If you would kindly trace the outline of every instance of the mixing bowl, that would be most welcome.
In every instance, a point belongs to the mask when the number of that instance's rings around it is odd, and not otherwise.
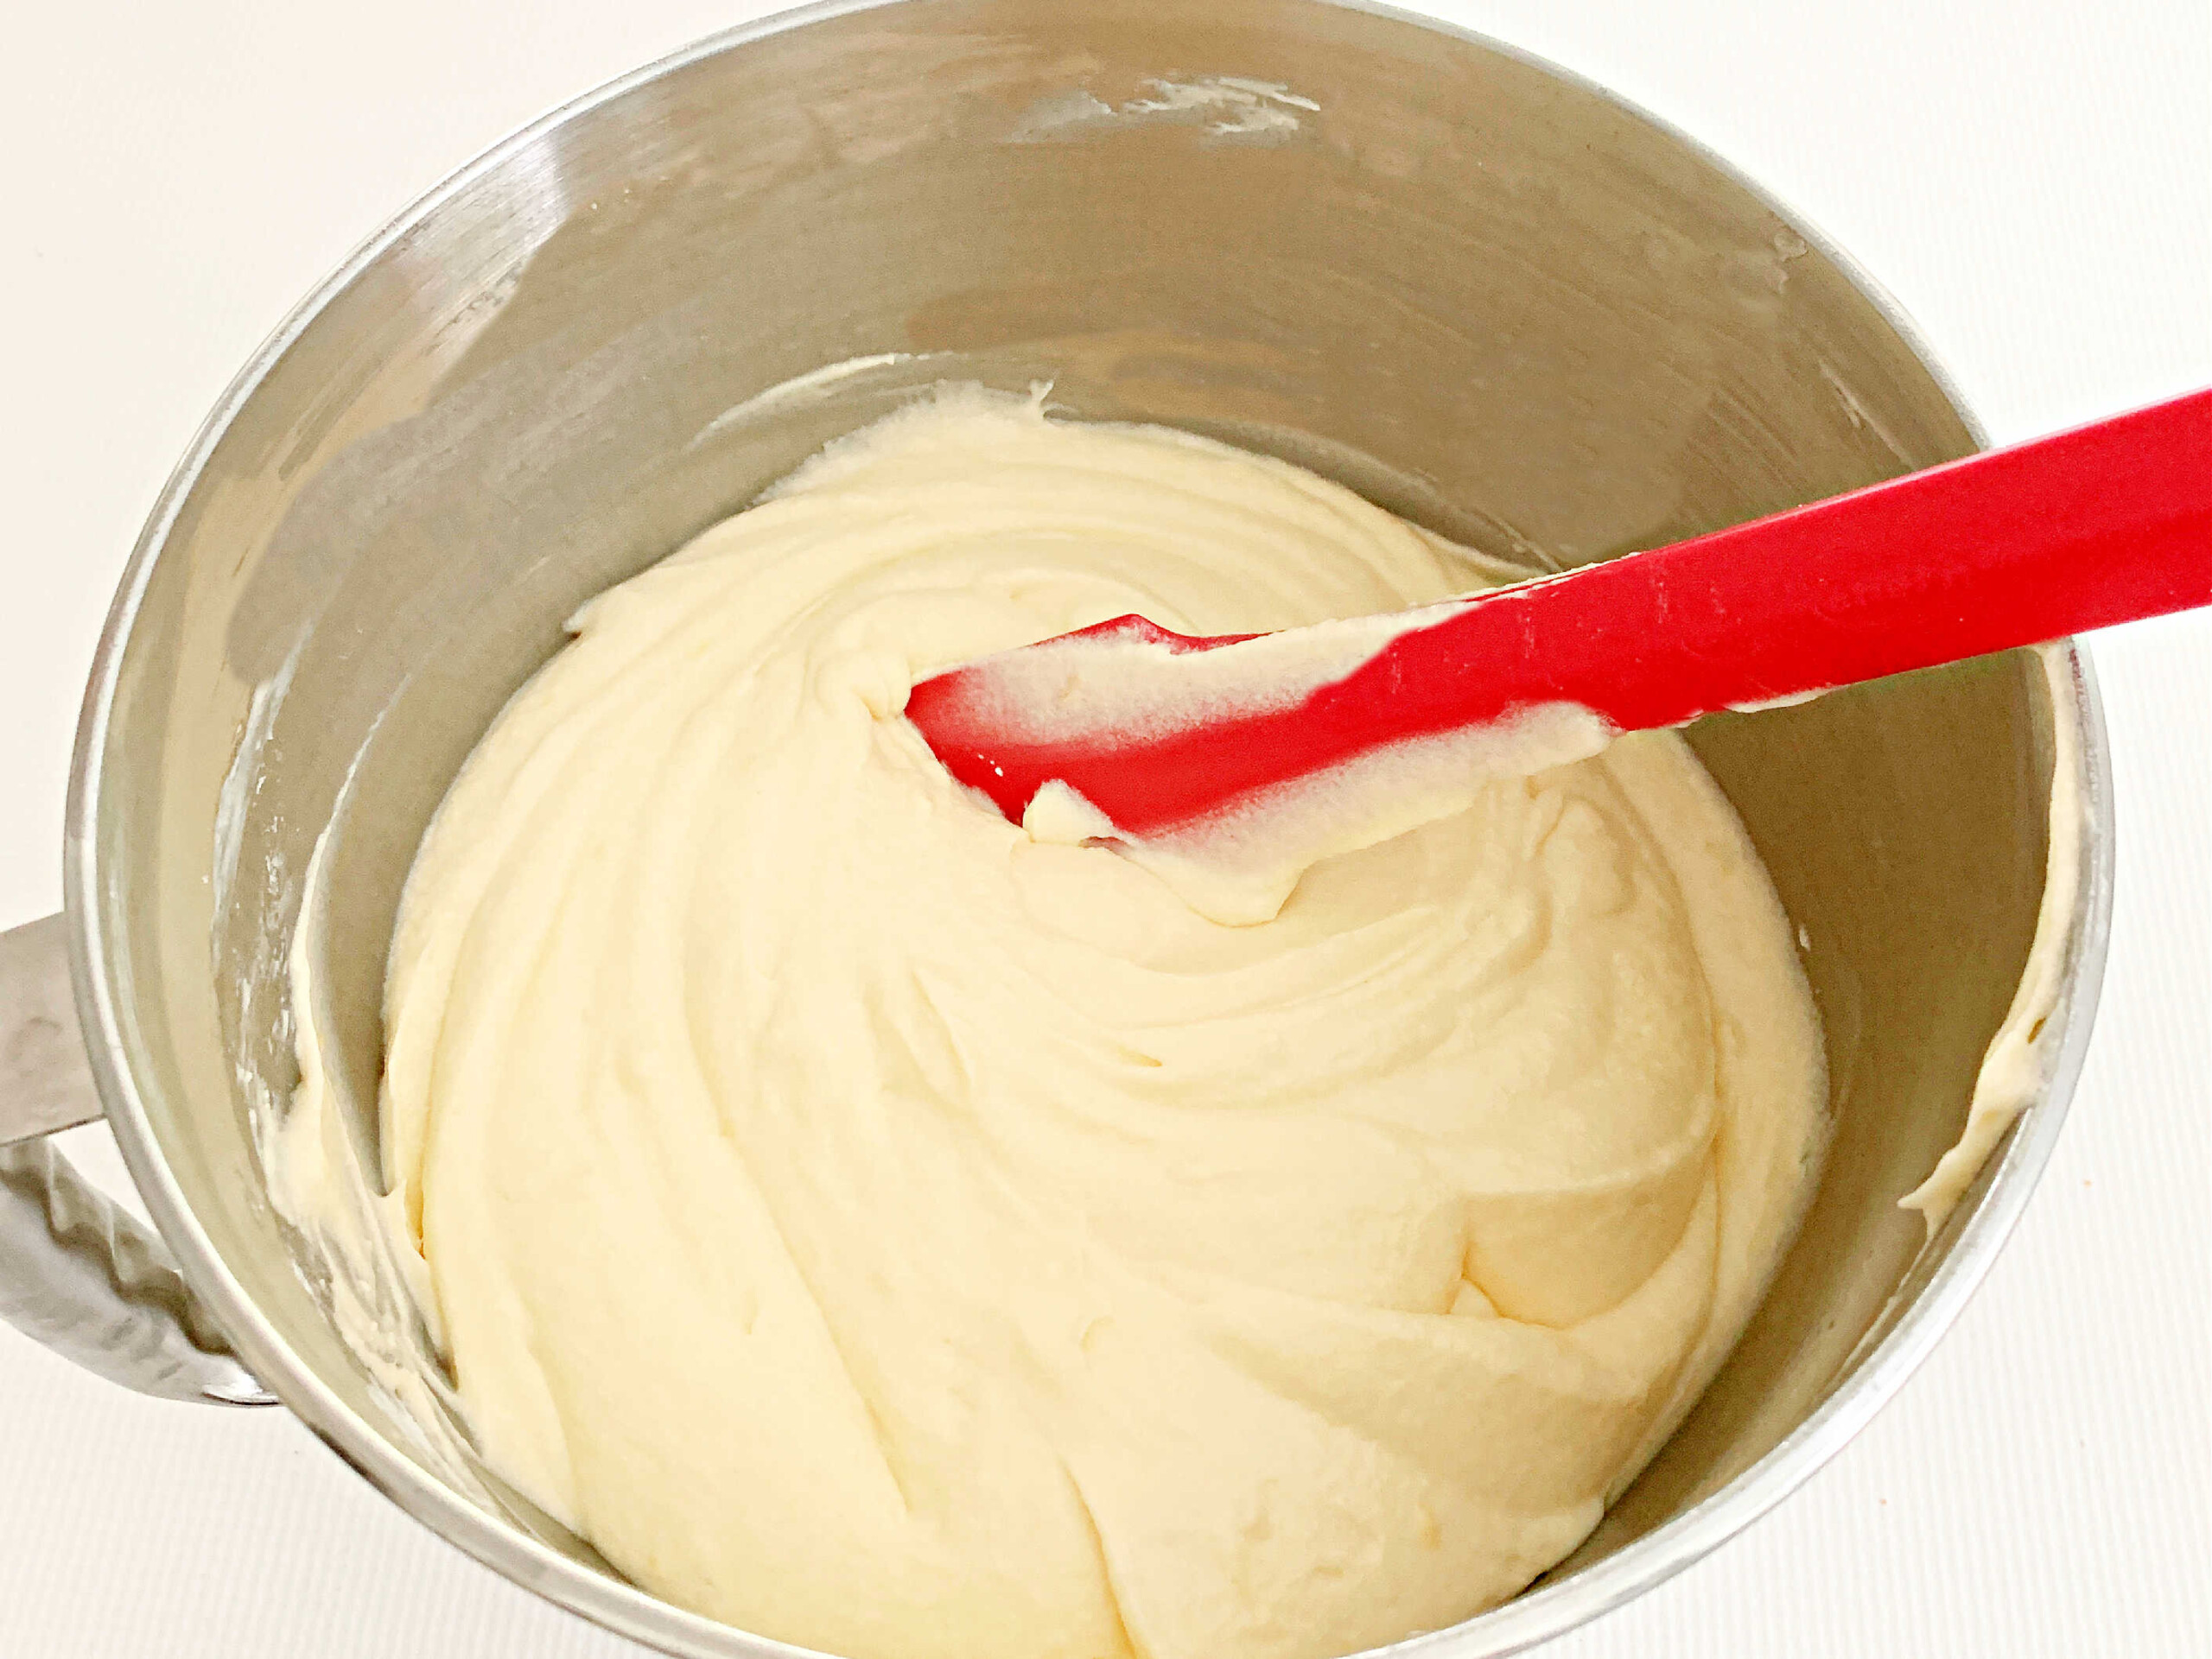
[[[503,1573],[612,1628],[684,1656],[790,1653],[640,1593],[563,1530],[423,1436],[381,1366],[340,1339],[342,1274],[272,1208],[259,1150],[295,1077],[284,957],[302,914],[327,1005],[316,1019],[369,1146],[385,943],[410,856],[448,781],[500,702],[556,646],[570,609],[731,511],[820,444],[942,378],[1031,386],[1079,416],[1163,421],[1299,460],[1459,540],[1539,565],[1567,565],[1687,536],[1968,452],[1977,434],[1907,327],[1840,256],[1695,144],[1561,73],[1441,26],[1320,0],[910,0],[813,9],[718,36],[581,99],[475,161],[383,231],[289,320],[234,384],[163,493],[122,582],[86,696],[67,823],[67,912],[0,940],[0,1312],[119,1382],[179,1397],[283,1402],[404,1510]],[[2085,663],[2067,652],[2055,677],[2026,654],[1981,661],[1698,727],[1692,741],[1746,822],[1795,923],[1827,1034],[1834,1138],[1808,1219],[1760,1312],[1700,1405],[1583,1547],[1515,1602],[1394,1651],[1465,1659],[1518,1649],[1638,1593],[1743,1528],[1830,1457],[1922,1359],[1991,1262],[2044,1163],[2084,1050],[2101,962],[2111,853],[2105,742]],[[1959,1133],[1977,1069],[2026,958],[2053,844],[2075,885],[2064,995],[2041,1034],[2048,1084],[1936,1236],[1896,1205]],[[32,1136],[105,1109],[161,1238],[117,1216]]]

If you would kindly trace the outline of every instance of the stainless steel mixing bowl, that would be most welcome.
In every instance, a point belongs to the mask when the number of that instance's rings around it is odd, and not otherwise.
[[[1692,143],[1558,72],[1440,26],[1317,0],[912,0],[799,12],[702,43],[552,115],[460,172],[374,238],[289,321],[235,383],[162,495],[122,585],[87,694],[69,812],[66,913],[0,940],[0,1311],[118,1380],[178,1396],[282,1400],[404,1509],[500,1572],[608,1626],[686,1656],[789,1653],[643,1595],[539,1516],[439,1473],[333,1327],[326,1281],[270,1206],[254,1128],[294,1077],[283,960],[303,903],[315,907],[331,1039],[358,1106],[374,1097],[384,951],[404,869],[447,781],[502,700],[554,647],[569,610],[734,507],[817,446],[940,377],[1053,387],[1076,412],[1170,422],[1297,458],[1453,537],[1537,562],[1575,563],[1684,536],[1969,451],[1976,434],[1903,322],[1831,249]],[[1740,1529],[1826,1460],[1904,1380],[1987,1268],[2045,1160],[2085,1046],[2101,962],[2111,852],[2104,739],[2084,664],[2055,700],[2031,660],[2011,656],[1851,691],[1796,709],[1706,721],[1693,740],[1748,823],[1802,937],[1832,1065],[1835,1138],[1809,1217],[1760,1313],[1694,1414],[1580,1552],[1515,1602],[1399,1651],[1465,1658],[1520,1649],[1642,1592]],[[2082,830],[2067,995],[2044,1035],[2051,1081],[1936,1238],[1895,1205],[1959,1131],[1980,1056],[2011,997],[2035,925],[2057,752]],[[29,1135],[104,1108],[168,1248],[111,1213]],[[757,394],[825,363],[882,358],[845,378]],[[336,817],[320,893],[304,893],[311,848]]]

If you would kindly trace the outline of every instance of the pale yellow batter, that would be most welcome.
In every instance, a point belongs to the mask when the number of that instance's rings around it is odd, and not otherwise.
[[[1339,1654],[1459,1620],[1511,1593],[1576,1545],[1694,1397],[1754,1306],[1817,1160],[1822,1096],[1816,1024],[1779,906],[1728,805],[1677,739],[1639,735],[1579,765],[1484,784],[1463,812],[1311,868],[1273,921],[1224,926],[1110,850],[1035,841],[954,786],[899,712],[912,681],[957,661],[1135,610],[1190,632],[1267,630],[1395,609],[1497,580],[1501,572],[1299,469],[1160,429],[1056,424],[1027,403],[950,396],[837,447],[760,504],[578,613],[575,640],[510,704],[456,780],[413,870],[392,957],[383,1146],[407,1252],[420,1249],[469,1419],[498,1468],[652,1591],[747,1630],[862,1659],[1287,1659]]]

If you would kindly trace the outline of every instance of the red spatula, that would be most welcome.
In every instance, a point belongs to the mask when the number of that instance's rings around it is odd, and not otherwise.
[[[1717,709],[1757,708],[1873,678],[2212,602],[2212,390],[2007,449],[1987,453],[1688,541],[1386,618],[1264,635],[1192,639],[1133,615],[956,668],[915,685],[906,711],[948,769],[1019,823],[1040,787],[1059,779],[1128,839],[1179,835],[1279,788],[1398,745],[1508,720],[1548,705],[1579,705],[1620,732],[1676,726]]]

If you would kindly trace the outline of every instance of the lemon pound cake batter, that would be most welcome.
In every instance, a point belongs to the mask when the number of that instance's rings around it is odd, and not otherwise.
[[[900,711],[912,683],[957,662],[1135,611],[1194,634],[1273,630],[1430,601],[1508,575],[1299,468],[1165,429],[1060,423],[1024,400],[946,393],[836,446],[747,511],[581,609],[571,643],[510,702],[455,781],[416,858],[391,960],[382,1143],[401,1250],[418,1252],[468,1419],[493,1464],[651,1592],[751,1631],[861,1659],[1319,1659],[1456,1622],[1513,1593],[1577,1545],[1688,1406],[1746,1320],[1795,1223],[1819,1149],[1823,1095],[1816,1020],[1771,887],[1726,800],[1675,736],[1637,735],[1578,764],[1484,784],[1465,811],[1307,868],[1273,920],[1225,926],[1110,849],[1033,839],[950,780]]]

